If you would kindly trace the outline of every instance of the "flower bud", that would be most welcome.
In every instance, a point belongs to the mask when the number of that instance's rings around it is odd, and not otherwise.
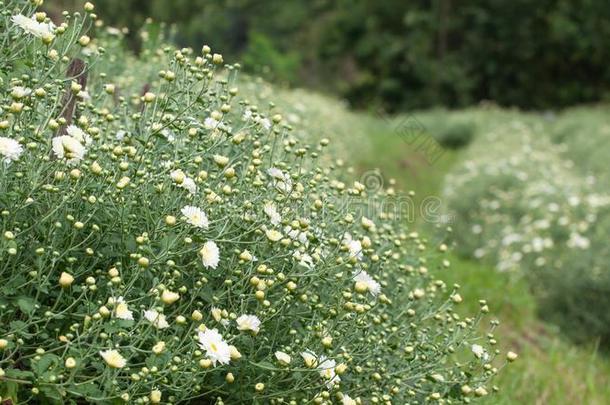
[[[62,272],[60,276],[59,283],[62,288],[66,288],[70,287],[74,280],[74,277],[68,273],[64,272]]]
[[[164,290],[161,297],[162,302],[168,305],[172,304],[177,301],[180,297],[179,293],[172,292],[168,290]]]
[[[72,357],[68,357],[65,361],[65,367],[69,369],[71,369],[75,367],[76,365],[76,360]]]
[[[156,404],[161,402],[162,394],[160,390],[154,390],[150,393],[149,398],[151,403],[155,403]]]

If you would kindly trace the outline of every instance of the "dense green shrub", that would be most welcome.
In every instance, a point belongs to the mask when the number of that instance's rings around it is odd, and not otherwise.
[[[607,346],[610,342],[610,331],[607,314],[610,307],[607,294],[610,289],[610,250],[606,244],[610,234],[610,196],[605,188],[591,176],[585,177],[573,162],[565,158],[570,148],[569,144],[553,145],[547,132],[548,126],[542,123],[532,123],[531,119],[520,121],[511,118],[499,121],[495,129],[478,137],[467,158],[447,179],[445,189],[448,208],[453,212],[455,235],[461,252],[495,264],[499,271],[521,271],[530,280],[533,292],[539,300],[541,316],[558,324],[564,332],[579,341],[598,339]]]
[[[450,122],[442,127],[434,136],[439,142],[442,147],[449,149],[460,149],[470,144],[474,136],[476,128],[473,123],[465,121],[456,121],[454,122]]]
[[[607,106],[603,105],[596,107],[592,106],[568,109],[549,121],[551,139],[556,143],[563,145],[562,155],[574,162],[577,170],[585,176],[593,176],[598,181],[610,187],[610,175],[608,159],[608,146],[610,142],[610,112]]]
[[[197,397],[196,403],[306,403],[331,404],[463,402],[492,393],[490,379],[506,361],[498,358],[494,333],[477,338],[478,323],[489,309],[484,301],[475,317],[462,318],[453,310],[462,300],[457,286],[447,286],[436,275],[451,264],[441,256],[445,246],[432,246],[416,233],[405,233],[398,212],[375,211],[366,218],[359,208],[393,196],[390,190],[367,188],[325,155],[329,140],[291,127],[280,108],[252,103],[239,96],[236,65],[224,65],[223,57],[206,46],[200,52],[163,45],[150,29],[142,32],[143,50],[140,60],[122,52],[122,33],[97,21],[88,2],[84,12],[65,15],[63,24],[54,26],[26,0],[5,1],[1,19],[0,112],[0,399],[20,403],[181,403]],[[84,32],[94,24],[93,40]],[[314,114],[300,119],[320,120]]]

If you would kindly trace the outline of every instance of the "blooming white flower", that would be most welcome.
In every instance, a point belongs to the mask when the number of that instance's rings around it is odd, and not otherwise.
[[[275,354],[275,356],[279,363],[284,364],[282,365],[287,365],[291,363],[291,357],[287,353],[280,351],[276,351]]]
[[[127,320],[134,320],[133,313],[129,308],[123,297],[119,296],[118,298],[112,299],[114,303],[114,316],[117,318]]]
[[[281,216],[277,210],[274,203],[272,202],[266,202],[263,209],[265,213],[270,219],[271,224],[276,225],[278,225],[281,221]]]
[[[251,110],[249,109],[247,109],[244,113],[242,117],[243,120],[246,121],[250,120],[252,118],[253,114]]]
[[[51,23],[40,23],[36,21],[35,17],[29,18],[21,14],[19,14],[11,17],[11,19],[14,24],[18,26],[28,33],[41,38],[47,36],[53,36],[53,31],[54,25]]]
[[[117,140],[122,141],[128,133],[124,130],[120,130],[116,133],[115,137]]]
[[[267,170],[267,174],[273,178],[273,185],[279,190],[285,193],[289,193],[292,189],[292,180],[289,175],[285,173],[279,169],[274,167],[272,167]]]
[[[361,283],[366,286],[367,290],[374,296],[377,296],[381,292],[381,288],[380,284],[376,281],[364,270],[361,270],[354,273],[354,281]]]
[[[357,402],[348,395],[347,394],[343,394],[342,401],[342,405],[357,405]]]
[[[476,357],[485,361],[487,361],[489,357],[489,355],[486,351],[482,346],[477,344],[474,344],[471,346],[471,350]]]
[[[195,184],[194,180],[189,177],[186,177],[182,183],[178,186],[185,189],[192,195],[196,193],[197,189],[196,182]]]
[[[30,88],[28,88],[21,86],[14,86],[11,90],[11,97],[12,97],[16,99],[20,99],[26,97],[30,95],[32,91]]]
[[[567,244],[570,248],[576,248],[584,250],[588,249],[590,246],[590,240],[576,232],[572,232],[568,241]]]
[[[215,119],[211,117],[209,117],[204,120],[204,127],[207,129],[215,129],[218,125],[219,123],[220,122]]]
[[[5,137],[0,137],[0,153],[4,158],[4,162],[7,163],[18,160],[20,156],[23,151],[23,148],[19,142],[13,139]]]
[[[293,229],[290,225],[288,225],[284,227],[284,231],[290,238],[294,240],[298,240],[303,245],[307,246],[309,245],[309,241],[306,232],[301,231],[297,229]]]
[[[259,332],[260,328],[261,321],[257,316],[253,315],[246,315],[244,314],[236,319],[237,328],[242,331],[251,331],[255,333],[255,334]]]
[[[91,144],[92,140],[92,138],[84,131],[78,127],[74,125],[69,125],[66,129],[66,133],[77,140],[82,144],[87,146]]]
[[[204,211],[197,207],[191,206],[186,206],[182,208],[181,212],[188,223],[196,227],[207,229],[209,224],[208,218]]]
[[[272,129],[271,128],[272,125],[270,120],[266,118],[262,118],[258,117],[260,118],[256,121],[266,130]]]
[[[316,354],[309,350],[306,350],[300,354],[303,359],[305,364],[308,368],[312,368],[313,367],[317,364],[318,358]]]
[[[78,92],[77,97],[83,100],[87,100],[87,101],[91,100],[91,97],[88,91],[87,91],[82,90]]]
[[[326,384],[328,388],[331,388],[341,380],[339,376],[337,375],[335,367],[337,366],[335,360],[326,358],[325,356],[321,356],[319,360],[318,370],[320,371],[320,375],[326,380]]]
[[[198,333],[199,344],[202,349],[206,351],[207,356],[212,362],[215,366],[217,362],[221,364],[229,364],[231,357],[231,350],[229,345],[224,340],[220,334],[216,329],[205,329],[207,330]]]
[[[350,253],[350,257],[354,257],[358,259],[362,259],[362,246],[361,242],[352,238],[351,234],[347,233],[345,233],[343,241],[344,247],[345,245],[348,249]]]
[[[302,253],[297,250],[293,253],[293,257],[298,261],[301,266],[311,269],[314,267],[313,259],[310,255],[306,253]]]
[[[144,316],[148,321],[152,323],[155,328],[160,329],[164,329],[169,327],[169,323],[168,323],[164,314],[159,314],[156,310],[153,309],[144,311]]]
[[[166,128],[160,132],[162,136],[164,136],[167,140],[167,141],[171,143],[175,141],[175,134],[170,130]]]
[[[123,368],[127,364],[126,359],[116,350],[112,349],[110,350],[100,351],[99,353],[104,360],[110,367],[115,368]]]
[[[52,149],[56,157],[60,159],[66,158],[68,163],[72,164],[80,162],[84,157],[87,151],[85,147],[75,138],[66,134],[61,136],[55,137],[52,140]]]
[[[207,268],[212,267],[210,268],[216,269],[219,263],[220,257],[220,253],[218,247],[214,241],[209,241],[204,244],[199,253],[202,259],[203,265]]]
[[[176,169],[170,172],[170,176],[174,182],[175,182],[179,184],[183,183],[186,177],[187,177],[183,170],[179,169]]]

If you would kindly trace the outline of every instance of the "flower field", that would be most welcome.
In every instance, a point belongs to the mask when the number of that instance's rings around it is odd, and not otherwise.
[[[369,188],[344,161],[369,149],[367,133],[359,123],[375,123],[374,118],[356,117],[340,104],[317,96],[277,91],[253,79],[239,77],[240,65],[225,63],[221,54],[205,45],[200,49],[175,49],[159,34],[143,28],[143,49],[138,58],[125,51],[124,32],[104,25],[89,2],[79,12],[65,13],[58,25],[36,7],[40,1],[3,1],[0,82],[0,228],[0,393],[3,403],[143,403],[400,404],[434,402],[457,403],[495,395],[494,376],[518,355],[498,347],[497,321],[488,315],[488,302],[472,297],[474,309],[462,315],[460,286],[441,280],[448,267],[447,246],[403,225],[400,212],[377,211],[368,218],[357,208],[373,199],[384,199],[396,193],[392,186]]]

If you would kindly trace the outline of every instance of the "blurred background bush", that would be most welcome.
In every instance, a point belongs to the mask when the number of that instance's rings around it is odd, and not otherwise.
[[[383,108],[388,111],[435,106],[460,107],[488,99],[504,105],[541,109],[607,99],[610,94],[610,72],[606,67],[610,54],[610,8],[606,2],[593,0],[461,0],[406,1],[398,0],[334,0],[256,1],[252,0],[105,0],[97,3],[99,13],[108,24],[128,28],[134,34],[147,17],[181,25],[173,40],[180,45],[199,48],[204,42],[222,50],[228,60],[243,62],[247,71],[264,75],[267,79],[311,87],[345,97],[353,106]],[[78,8],[79,0],[60,0],[46,6],[57,10]],[[133,35],[130,42],[137,49],[138,39]]]

